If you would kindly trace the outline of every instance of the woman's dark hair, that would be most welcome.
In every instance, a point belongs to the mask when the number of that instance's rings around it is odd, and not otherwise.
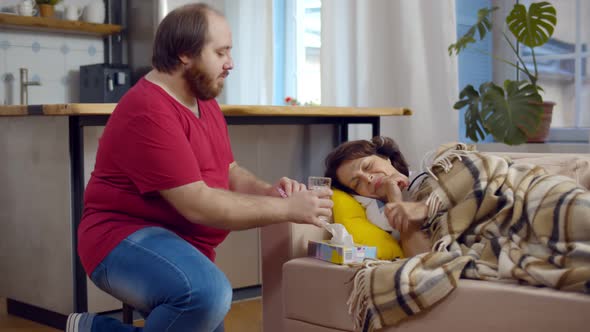
[[[354,191],[344,185],[338,180],[336,172],[343,163],[350,160],[376,155],[390,160],[391,164],[402,174],[409,176],[408,165],[398,146],[392,138],[380,136],[374,136],[371,141],[365,140],[361,140],[346,142],[340,145],[327,156],[325,160],[325,176],[332,178],[332,187],[354,194]]]
[[[214,13],[221,16],[221,14],[205,4],[200,3],[198,4],[189,4],[178,8],[169,13],[161,22],[158,27],[155,38],[153,47],[152,64],[155,69],[169,74],[176,70],[181,64],[179,57],[183,55],[194,57],[200,55],[202,50],[208,39],[208,13]]]

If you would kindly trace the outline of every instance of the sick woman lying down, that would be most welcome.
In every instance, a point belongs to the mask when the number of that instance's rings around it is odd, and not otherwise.
[[[565,176],[549,175],[542,167],[525,164],[513,164],[509,158],[480,153],[463,144],[447,144],[429,154],[422,163],[422,170],[410,178],[407,164],[396,143],[388,137],[375,137],[370,141],[362,140],[343,143],[326,157],[326,175],[332,178],[333,186],[346,192],[387,202],[383,211],[389,224],[400,233],[400,243],[407,258],[427,252],[448,254],[444,260],[448,263],[451,259],[462,258],[460,272],[467,277],[489,280],[511,279],[530,284],[590,293],[590,192],[576,184],[574,180]],[[436,254],[421,257],[436,258]]]

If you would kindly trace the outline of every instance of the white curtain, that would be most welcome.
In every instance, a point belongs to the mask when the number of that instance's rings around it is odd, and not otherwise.
[[[234,70],[230,73],[230,77],[227,81],[223,96],[219,99],[221,103],[232,104],[252,105],[263,104],[271,104],[273,91],[273,54],[272,39],[273,35],[272,0],[225,0],[224,11],[233,33],[233,48],[232,53],[234,61]]]
[[[458,97],[457,58],[447,54],[447,46],[455,41],[456,33],[455,5],[453,0],[370,0],[322,0],[322,40],[321,59],[322,81],[322,105],[373,107],[392,107],[403,106],[411,108],[415,113],[410,117],[382,117],[381,134],[395,139],[410,163],[412,169],[416,169],[424,154],[441,143],[458,139],[458,112],[451,107]],[[353,126],[350,130],[350,139],[369,138],[371,134],[367,127]]]
[[[273,30],[273,0],[200,0],[210,3],[223,11],[232,29],[234,69],[226,81],[224,92],[217,100],[222,104],[245,105],[272,105],[273,89]],[[305,181],[305,176],[309,171],[308,158],[305,152],[305,132],[301,125],[264,125],[248,126],[228,126],[234,155],[237,162],[265,180],[273,183],[284,175],[300,181]]]

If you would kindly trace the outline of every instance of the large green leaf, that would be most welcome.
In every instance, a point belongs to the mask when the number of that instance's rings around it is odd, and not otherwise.
[[[459,38],[455,44],[451,44],[448,48],[449,55],[453,55],[453,50],[455,50],[455,54],[457,55],[470,44],[476,42],[475,36],[476,30],[479,34],[479,40],[484,39],[487,32],[491,31],[492,25],[489,18],[490,13],[498,9],[498,7],[493,7],[491,8],[485,8],[479,9],[477,22],[469,28],[467,32],[463,36]]]
[[[480,87],[481,103],[481,116],[485,127],[493,136],[496,140],[511,145],[523,144],[527,139],[527,133],[534,133],[538,127],[542,113],[542,98],[535,86],[526,81],[516,81],[506,80],[504,83],[504,89],[492,83],[485,83]]]
[[[454,104],[453,108],[459,110],[466,106],[468,106],[465,112],[464,117],[466,128],[466,136],[476,142],[484,139],[487,132],[484,127],[480,113],[480,96],[479,94],[472,85],[468,85],[460,92],[460,100]]]
[[[536,47],[544,44],[551,38],[557,21],[555,8],[549,2],[531,3],[528,13],[525,6],[521,4],[516,4],[510,14],[506,19],[509,29],[519,42],[529,47]]]

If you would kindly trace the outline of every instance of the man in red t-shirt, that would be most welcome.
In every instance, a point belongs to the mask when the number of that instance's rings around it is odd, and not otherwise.
[[[288,221],[321,225],[319,217],[331,215],[330,189],[308,191],[303,184],[284,177],[274,186],[261,181],[234,161],[224,117],[214,98],[221,92],[225,78],[233,67],[231,53],[232,42],[230,29],[222,15],[203,4],[192,4],[178,8],[165,17],[158,28],[154,43],[152,62],[154,69],[144,77],[122,98],[109,120],[99,143],[95,167],[85,193],[85,207],[79,230],[78,252],[85,270],[98,287],[136,308],[146,316],[145,327],[141,329],[124,325],[117,320],[88,313],[70,314],[65,331],[223,331],[223,318],[230,307],[232,288],[224,275],[214,264],[215,248],[231,230],[245,229]]]

